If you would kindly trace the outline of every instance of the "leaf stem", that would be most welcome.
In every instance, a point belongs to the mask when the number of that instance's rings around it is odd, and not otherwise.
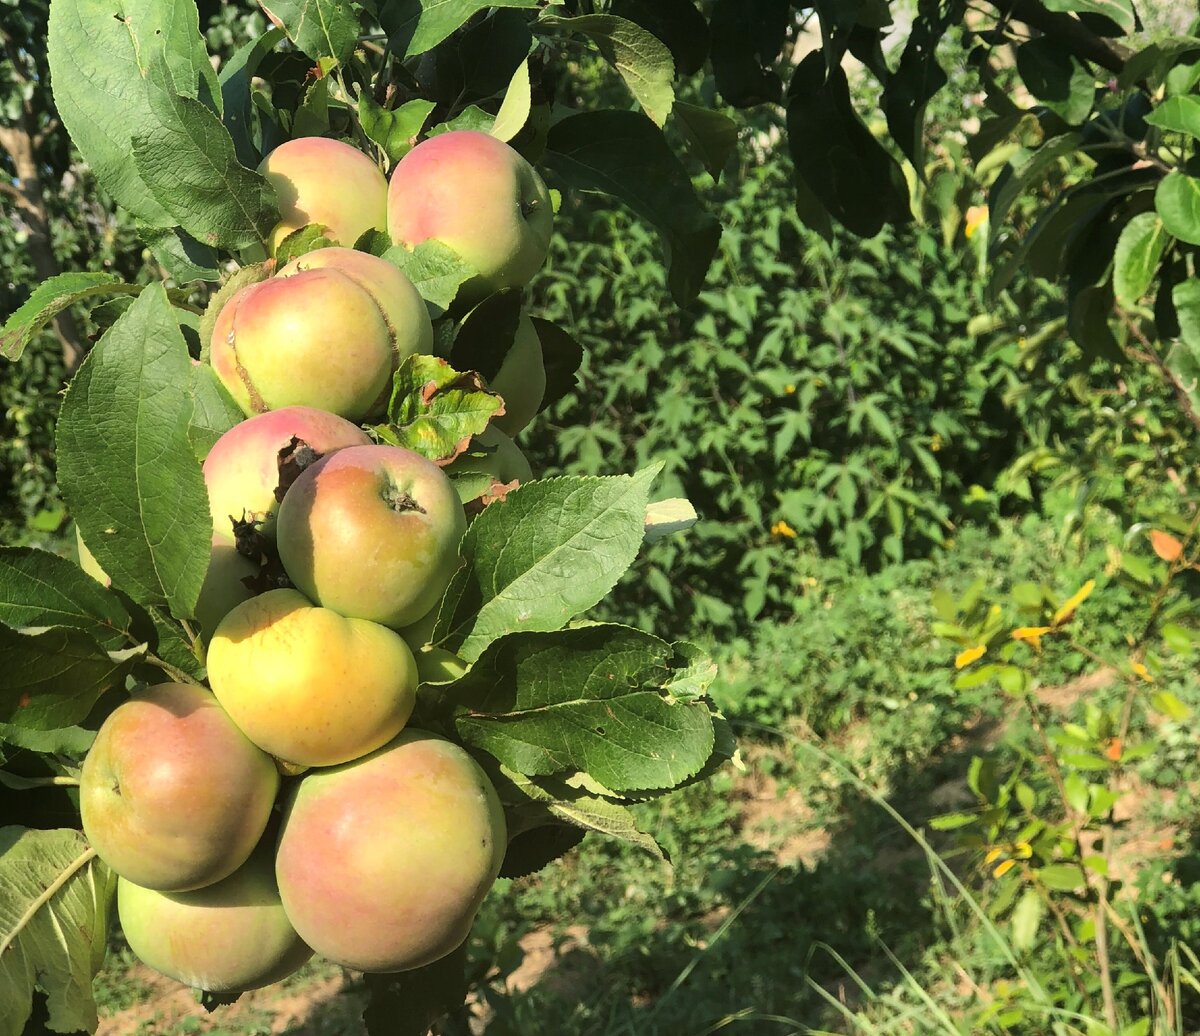
[[[39,910],[49,902],[75,874],[97,856],[96,850],[90,846],[78,857],[37,897],[33,901],[0,943],[0,960],[2,960],[21,932],[29,923]]]
[[[80,782],[78,778],[69,776],[56,776],[32,778],[0,770],[0,783],[16,790],[27,790],[39,787],[58,786],[79,786]]]
[[[145,658],[147,662],[160,668],[178,682],[199,686],[205,685],[194,677],[151,652],[147,652]]]

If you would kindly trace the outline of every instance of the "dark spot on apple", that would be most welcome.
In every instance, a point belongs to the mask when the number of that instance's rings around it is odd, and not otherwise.
[[[382,494],[382,499],[391,509],[397,512],[404,512],[415,511],[423,514],[427,513],[410,494],[393,486],[389,486]]]

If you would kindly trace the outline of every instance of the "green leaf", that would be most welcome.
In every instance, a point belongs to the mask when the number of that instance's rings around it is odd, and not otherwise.
[[[394,246],[383,253],[382,257],[403,271],[415,285],[425,301],[438,311],[444,311],[450,307],[464,283],[477,275],[474,268],[449,247],[435,240],[429,240],[421,243],[410,251],[402,246]]]
[[[1181,281],[1174,286],[1171,295],[1178,318],[1180,338],[1171,348],[1165,358],[1166,365],[1182,389],[1188,396],[1196,410],[1200,411],[1200,280],[1192,278]]]
[[[379,145],[393,165],[411,150],[435,106],[434,102],[416,98],[393,110],[387,110],[377,104],[365,88],[359,98],[358,113],[363,132],[374,142]]]
[[[264,240],[279,217],[274,190],[263,176],[238,163],[232,138],[217,116],[197,99],[170,93],[169,71],[162,60],[147,72],[149,79],[157,79],[160,89],[150,91],[150,108],[157,121],[132,136],[131,144],[136,167],[146,186],[173,220],[201,244],[237,250]]]
[[[186,433],[197,461],[203,462],[210,449],[221,436],[245,419],[245,415],[234,401],[211,367],[204,363],[191,366],[190,379],[191,412]]]
[[[1011,919],[1013,948],[1019,953],[1025,953],[1032,949],[1036,943],[1037,931],[1044,913],[1044,905],[1041,895],[1034,889],[1030,888],[1025,890],[1013,911]]]
[[[1042,36],[1018,46],[1017,52],[1017,68],[1027,88],[1033,95],[1070,125],[1079,125],[1086,119],[1092,108],[1095,91],[1095,79],[1087,65],[1076,58],[1049,36]]]
[[[499,876],[503,878],[519,878],[538,872],[554,860],[560,858],[581,842],[587,832],[580,827],[564,823],[547,823],[512,834],[510,825],[510,836]]]
[[[1145,121],[1161,129],[1185,134],[1200,140],[1200,98],[1190,95],[1168,97],[1146,117]]]
[[[790,25],[791,6],[787,0],[715,0],[710,19],[711,45],[711,63],[717,89],[726,102],[735,107],[744,108],[763,103],[776,103],[780,100],[781,81],[772,68],[779,56]]]
[[[14,747],[41,754],[82,758],[90,748],[97,732],[74,726],[53,729],[47,731],[35,730],[7,723],[0,723],[0,742]]]
[[[1120,305],[1128,307],[1136,304],[1148,291],[1169,238],[1160,218],[1154,212],[1144,212],[1132,218],[1123,229],[1118,240],[1114,256],[1113,283],[1115,298]]]
[[[1175,695],[1168,691],[1159,691],[1151,698],[1151,704],[1154,709],[1175,722],[1184,722],[1191,716],[1191,709]]]
[[[1167,231],[1176,237],[1190,244],[1200,244],[1200,179],[1175,169],[1160,181],[1155,194],[1155,206]]]
[[[189,396],[191,360],[162,286],[148,287],[91,351],[66,391],[57,426],[59,486],[93,555],[118,586],[142,603],[167,603],[176,615],[191,616],[207,568],[212,534],[206,488],[187,435],[192,406]]]
[[[343,65],[353,52],[359,31],[358,17],[353,5],[342,0],[259,0],[263,10],[280,24],[288,37],[301,50],[315,61],[330,57],[339,65]]]
[[[468,130],[491,134],[495,124],[495,117],[486,111],[475,105],[469,105],[452,119],[438,124],[428,131],[427,136],[432,137],[445,133]]]
[[[642,540],[649,486],[662,466],[654,465],[633,476],[565,477],[528,482],[507,495],[504,502],[487,507],[471,524],[461,546],[465,563],[453,579],[438,619],[438,639],[452,634],[459,655],[471,662],[493,641],[510,632],[554,630],[603,599],[634,559]]]
[[[308,224],[286,235],[276,248],[275,253],[276,267],[278,268],[310,252],[335,245],[333,241],[325,234],[326,228],[323,224]]]
[[[612,0],[609,6],[609,13],[637,23],[645,28],[668,47],[673,57],[677,74],[684,76],[691,75],[702,68],[708,56],[710,38],[707,20],[691,0]]]
[[[531,320],[537,333],[542,352],[543,365],[546,373],[546,387],[538,412],[544,411],[577,387],[577,374],[583,358],[583,348],[575,338],[562,328],[548,320],[532,316]]]
[[[397,974],[379,974],[363,976],[371,997],[363,1016],[368,1036],[426,1036],[432,1027],[447,1014],[462,1007],[469,989],[466,972],[468,939],[448,954],[430,964]]]
[[[673,80],[675,73],[674,61],[671,52],[663,42],[639,24],[611,14],[588,14],[575,17],[543,15],[537,25],[585,34],[594,41],[609,64],[617,70],[647,115],[660,127],[664,124],[674,102]]]
[[[579,774],[567,779],[525,776],[483,757],[481,761],[491,777],[503,804],[511,833],[535,829],[547,823],[561,821],[581,830],[628,842],[660,860],[666,857],[654,838],[639,829],[635,815],[627,806],[585,788]]]
[[[719,111],[693,105],[677,99],[672,109],[673,124],[679,128],[691,151],[701,162],[714,181],[718,180],[721,173],[736,150],[738,137],[737,123]]]
[[[0,1036],[22,1036],[30,1018],[35,987],[47,992],[48,1027],[55,1032],[95,1031],[98,1021],[91,983],[104,961],[116,877],[97,859],[78,830],[29,830],[12,826],[0,828],[0,1005]]]
[[[565,118],[551,127],[544,163],[571,186],[587,191],[598,191],[617,198],[644,219],[656,226],[661,234],[668,263],[668,283],[673,297],[681,306],[694,298],[700,289],[719,242],[721,231],[720,223],[702,207],[683,165],[669,148],[660,131],[638,113],[618,111],[593,111]]]
[[[107,649],[113,650],[129,645],[130,617],[117,596],[70,561],[42,550],[20,547],[2,547],[0,551],[0,623],[14,628],[63,626],[84,631]]]
[[[63,273],[55,276],[39,284],[27,300],[6,321],[0,333],[0,355],[9,360],[17,360],[34,336],[56,316],[77,302],[90,297],[108,295],[135,295],[141,292],[143,286],[123,283],[118,275],[102,273]]]
[[[700,698],[681,699],[666,692],[672,677],[674,652],[670,644],[635,629],[613,625],[595,625],[550,633],[515,633],[491,644],[462,679],[442,690],[442,704],[453,706],[455,728],[463,741],[492,755],[508,768],[526,776],[549,776],[578,770],[616,792],[675,787],[700,770],[713,751],[714,733],[708,705]]]
[[[652,503],[647,508],[645,523],[645,542],[652,543],[690,528],[698,521],[698,516],[691,502],[685,498],[675,498]]]
[[[192,3],[165,3],[160,0],[55,0],[50,9],[48,53],[55,105],[65,127],[102,187],[121,205],[149,226],[171,227],[177,222],[164,208],[135,166],[132,139],[155,128],[160,121],[154,110],[155,96],[165,90],[209,103],[215,111],[220,109],[219,86],[200,35],[198,9]],[[169,72],[165,82],[150,71],[158,62],[165,62]]]
[[[1108,18],[1118,26],[1123,34],[1132,33],[1138,24],[1131,0],[1042,0],[1046,9],[1055,12],[1086,13],[1099,15]]]
[[[532,9],[538,6],[538,0],[385,0],[380,9],[380,22],[389,37],[392,49],[400,56],[409,57],[423,53],[438,45],[479,11],[491,8],[511,8]]]
[[[789,84],[787,103],[788,145],[794,162],[797,179],[811,192],[829,214],[858,236],[873,237],[886,223],[902,224],[911,220],[909,190],[899,165],[860,119],[851,101],[848,80],[839,65],[827,74],[824,55],[814,50],[796,67]]]
[[[979,819],[976,815],[961,813],[951,813],[933,817],[929,821],[929,826],[934,830],[945,831],[957,829],[975,824]]]
[[[395,375],[389,410],[390,424],[377,426],[372,430],[385,442],[412,450],[433,461],[446,462],[458,456],[468,444],[471,437],[482,432],[494,416],[503,411],[503,403],[499,396],[489,391],[475,372],[460,373],[439,357],[418,354],[406,358]]]
[[[49,730],[81,723],[105,691],[123,685],[126,677],[145,652],[144,646],[117,652],[106,652],[88,633],[76,628],[61,626],[25,633],[0,624],[0,699],[0,721],[40,730]]]
[[[168,228],[140,227],[141,236],[153,252],[156,260],[176,283],[181,285],[196,281],[215,282],[220,280],[219,257],[210,245],[203,244],[178,227]]]
[[[221,69],[219,79],[224,111],[223,121],[233,141],[238,161],[248,168],[257,168],[262,156],[255,142],[254,126],[256,111],[252,95],[252,81],[263,58],[270,53],[284,36],[282,29],[272,28],[257,39],[247,42],[237,50]]]
[[[1072,864],[1053,864],[1036,870],[1037,878],[1049,888],[1055,891],[1071,892],[1085,884],[1085,877],[1079,866]]]
[[[518,134],[528,120],[531,108],[531,88],[528,58],[518,66],[507,89],[490,131],[491,135],[503,141],[510,141]]]

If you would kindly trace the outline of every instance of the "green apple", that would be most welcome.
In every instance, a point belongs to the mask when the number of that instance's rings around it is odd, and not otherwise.
[[[206,662],[213,693],[247,737],[266,752],[293,767],[336,765],[369,753],[395,736],[404,726],[413,710],[418,677],[412,653],[398,633],[369,621],[346,617],[315,604],[294,589],[275,589],[255,597],[232,610],[217,627],[209,645]]]
[[[191,892],[165,892],[147,889],[120,877],[117,884],[117,906],[121,927],[131,950],[148,966],[193,988],[214,992],[242,992],[274,983],[293,973],[312,956],[312,950],[298,937],[282,906],[274,874],[274,839],[268,836],[237,871],[220,881]]]
[[[80,780],[80,805],[84,832],[102,860],[119,875],[147,888],[169,891],[197,889],[227,877],[245,862],[265,829],[280,782],[272,759],[249,741],[209,691],[196,685],[161,684],[144,688],[114,710],[103,723],[84,762]]]
[[[277,532],[278,555],[293,583],[316,602],[342,614],[399,628],[416,621],[438,603],[459,563],[458,545],[466,529],[465,513],[451,481],[436,464],[413,452],[397,446],[351,447],[328,456],[304,472],[289,489],[279,509]]]
[[[380,169],[368,156],[348,144],[325,137],[302,137],[285,142],[269,153],[259,166],[259,170],[275,190],[281,219],[271,233],[268,244],[272,254],[287,235],[309,224],[324,224],[328,236],[345,246],[353,246],[362,234],[371,229],[383,230],[386,223],[387,181]]]
[[[496,375],[490,380],[490,387],[502,396],[505,402],[505,412],[494,419],[494,425],[509,436],[516,436],[530,423],[539,410],[544,397],[547,383],[540,340],[532,320],[526,315],[522,314],[513,343]]]
[[[443,133],[418,144],[401,159],[392,174],[388,192],[387,228],[393,242],[411,250],[428,239],[440,242],[456,252],[479,273],[460,289],[460,300],[477,300],[505,287],[524,287],[541,268],[548,253],[554,218],[549,193],[535,169],[509,145],[483,132],[463,130]]]
[[[479,907],[498,874],[506,847],[505,819],[496,791],[478,764],[461,747],[427,732],[409,730],[367,758],[333,769],[313,772],[300,779],[287,804],[276,858],[277,881],[284,907],[297,932],[316,952],[341,965],[366,972],[395,972],[421,967],[449,953],[465,939]]]

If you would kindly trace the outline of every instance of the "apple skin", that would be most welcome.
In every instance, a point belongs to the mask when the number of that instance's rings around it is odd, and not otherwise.
[[[420,967],[449,953],[467,937],[476,912],[496,878],[506,849],[506,825],[499,798],[484,772],[466,751],[451,742],[423,731],[407,730],[385,747],[353,764],[304,776],[286,805],[275,870],[284,907],[297,931],[316,952],[341,965],[366,972],[395,972]]]
[[[280,780],[271,758],[250,742],[207,690],[196,685],[160,684],[145,688],[114,710],[102,725],[84,763],[80,783],[80,804],[84,832],[102,860],[120,876],[144,887],[165,891],[181,891],[203,887],[225,878],[245,862],[266,827]]]
[[[203,469],[213,520],[214,536],[228,543],[235,543],[233,522],[242,519],[253,520],[267,540],[273,540],[278,501],[274,493],[280,482],[279,455],[296,437],[322,455],[344,447],[369,444],[371,440],[361,428],[333,414],[310,407],[292,406],[254,416],[236,425],[217,440],[204,461]]]
[[[412,651],[416,662],[421,683],[440,683],[453,681],[464,675],[469,666],[460,656],[445,648],[435,646],[430,643],[436,621],[438,610],[436,606],[415,623],[398,631]]]
[[[210,685],[215,696],[246,736],[264,751],[293,767],[331,766],[355,759],[385,744],[403,728],[414,707],[418,676],[411,650],[397,633],[377,624],[318,607],[296,589],[277,589],[261,594],[232,610],[215,630],[206,657]]]
[[[535,326],[527,315],[522,314],[513,343],[499,370],[490,382],[490,387],[501,395],[505,402],[505,412],[493,419],[493,424],[510,437],[515,436],[527,427],[539,411],[545,393],[547,382],[541,345]]]
[[[294,405],[315,407],[356,422],[381,411],[387,401],[397,360],[395,341],[385,315],[371,293],[336,268],[320,268],[269,279],[244,288],[227,301],[215,321],[210,350],[211,367],[240,408],[249,416]]]
[[[268,154],[257,168],[276,191],[281,220],[272,231],[267,244],[272,256],[285,236],[309,224],[317,223],[326,226],[326,236],[351,248],[361,235],[372,228],[382,230],[386,227],[387,181],[383,173],[369,157],[348,144],[325,137],[302,137],[283,143]]]
[[[274,874],[273,837],[267,835],[244,865],[225,879],[198,890],[174,893],[149,890],[120,877],[117,887],[117,908],[122,930],[131,949],[148,966],[191,987],[212,992],[239,992],[260,988],[289,976],[307,961],[314,952],[297,935],[282,906]]]
[[[473,439],[478,446],[493,451],[488,456],[471,456],[469,451],[461,455],[445,469],[452,475],[464,473],[481,473],[488,474],[501,483],[516,481],[523,484],[533,478],[532,470],[527,459],[513,441],[493,423]]]
[[[397,365],[412,354],[431,354],[434,349],[434,333],[427,305],[414,285],[401,270],[389,262],[373,255],[348,248],[328,247],[315,250],[297,258],[280,269],[276,276],[284,278],[313,269],[333,269],[344,275],[368,292],[380,307],[395,344]]]
[[[418,144],[401,159],[392,174],[388,191],[387,224],[391,241],[411,250],[426,240],[436,240],[451,248],[478,271],[478,276],[463,284],[458,296],[462,302],[476,301],[504,287],[524,287],[545,263],[555,218],[547,188],[535,169],[509,145],[483,132],[463,130],[443,133]]]
[[[257,574],[259,566],[252,560],[240,554],[233,543],[214,536],[212,542],[210,560],[195,608],[195,617],[205,635],[210,637],[224,616],[235,607],[254,596],[254,592],[242,581]]]
[[[459,543],[466,530],[465,513],[451,481],[435,463],[401,447],[379,445],[347,448],[325,458],[303,472],[287,492],[278,514],[277,541],[280,560],[295,585],[323,606],[345,615],[398,627],[413,623],[438,603],[459,563]]]

